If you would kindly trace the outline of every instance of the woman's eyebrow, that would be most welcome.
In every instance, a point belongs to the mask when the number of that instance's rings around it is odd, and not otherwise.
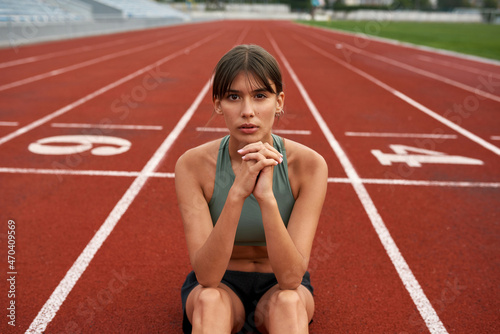
[[[252,90],[252,93],[267,92],[269,92],[267,91],[269,90],[264,87],[260,88],[258,88],[254,90]],[[233,89],[229,89],[228,88],[227,93],[238,93],[242,92],[239,90]]]
[[[268,91],[268,89],[264,87],[262,87],[252,90],[252,92],[259,92]],[[228,89],[227,92],[238,93],[242,91],[235,89]]]

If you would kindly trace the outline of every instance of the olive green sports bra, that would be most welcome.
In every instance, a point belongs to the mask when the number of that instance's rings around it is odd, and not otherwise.
[[[218,155],[214,188],[213,194],[209,203],[209,207],[213,224],[215,225],[223,208],[230,189],[235,179],[228,150],[229,135],[221,139]],[[244,202],[236,233],[235,241],[235,245],[252,246],[266,246],[265,235],[260,208],[253,194],[251,194]],[[286,153],[283,140],[282,138],[273,134],[273,145],[283,156],[283,162],[274,167],[273,182],[273,190],[283,222],[287,226],[295,201],[293,196],[288,177],[288,171]]]

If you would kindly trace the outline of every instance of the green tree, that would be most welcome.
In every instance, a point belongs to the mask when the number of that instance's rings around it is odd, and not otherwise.
[[[498,4],[497,0],[484,0],[483,4],[483,8],[491,8],[493,9],[498,8]]]
[[[400,9],[409,9],[424,10],[428,10],[433,9],[431,5],[430,0],[396,0],[392,3],[394,4],[390,7],[394,7]]]
[[[452,10],[456,8],[470,7],[470,3],[466,0],[438,0],[438,9],[448,11]]]

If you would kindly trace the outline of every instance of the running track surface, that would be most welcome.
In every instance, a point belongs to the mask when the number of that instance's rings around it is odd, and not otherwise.
[[[500,66],[284,22],[222,21],[64,41],[0,50],[0,118],[1,288],[1,333],[43,332],[48,333],[181,333],[180,285],[190,268],[175,194],[173,174],[175,161],[187,149],[223,135],[223,123],[212,115],[208,84],[216,61],[236,43],[256,43],[267,49],[279,60],[285,78],[286,116],[275,125],[276,133],[312,147],[324,156],[329,166],[329,187],[309,267],[315,288],[316,311],[311,333],[496,333],[500,327],[499,265],[500,163]],[[15,222],[15,263],[7,263],[9,221]],[[9,302],[15,301],[15,328],[8,324]],[[15,286],[7,284],[6,277],[15,277]],[[15,289],[15,297],[8,298],[8,290]]]

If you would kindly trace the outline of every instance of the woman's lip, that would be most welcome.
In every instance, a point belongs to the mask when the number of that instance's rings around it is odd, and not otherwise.
[[[240,124],[240,128],[249,128],[256,127],[258,126],[252,123],[245,123],[241,125]]]
[[[239,130],[244,133],[249,134],[255,133],[258,129],[259,128],[255,125],[251,124],[243,124],[243,125],[239,127]]]

